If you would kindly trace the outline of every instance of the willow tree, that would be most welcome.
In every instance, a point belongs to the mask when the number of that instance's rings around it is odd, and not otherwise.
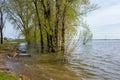
[[[39,11],[38,4],[38,0],[34,0],[33,2],[34,2],[35,9],[36,13],[35,11],[36,15],[37,19],[38,19],[38,23],[40,34],[40,39],[41,49],[41,53],[43,53],[44,48],[43,35],[41,22]]]
[[[74,35],[77,33],[78,25],[79,27],[82,22],[80,21],[80,17],[81,18],[89,12],[95,9],[96,7],[96,5],[91,4],[89,0],[63,0],[59,1],[59,6],[61,6],[57,8],[60,10],[58,16],[59,14],[59,18],[60,16],[58,23],[59,21],[59,27],[58,29],[62,31],[58,32],[61,34],[60,38],[61,36],[60,43],[61,41],[60,47],[61,45],[61,49],[64,53],[65,49],[65,46],[68,41],[66,41],[67,34],[70,34],[71,38],[75,36]]]
[[[42,54],[46,49],[48,52],[52,52],[65,51],[65,47],[67,42],[66,39],[68,35],[68,33],[71,37],[72,38],[77,32],[77,26],[81,23],[79,18],[80,18],[85,14],[93,10],[94,8],[90,2],[89,0],[27,0],[8,0],[10,4],[8,11],[9,18],[17,27],[25,37],[26,41],[29,43],[33,42],[34,43],[36,41],[40,43],[41,51]],[[40,37],[35,37],[37,36],[39,36]],[[37,40],[35,39],[40,38]],[[47,45],[47,50],[46,48]],[[32,37],[33,35],[34,37]]]
[[[8,18],[15,26],[16,29],[20,30],[21,34],[23,34],[25,37],[25,39],[29,45],[31,42],[31,40],[33,40],[31,37],[31,32],[33,28],[32,29],[33,24],[31,23],[33,20],[33,15],[34,17],[33,12],[30,12],[33,10],[31,6],[33,5],[29,4],[30,3],[32,2],[29,0],[30,1],[22,0],[8,0],[9,2],[9,7],[7,8]]]
[[[81,41],[83,44],[84,45],[89,41],[92,39],[93,35],[90,29],[88,24],[85,22],[83,22],[82,25],[82,30],[80,32],[82,33],[80,35]]]

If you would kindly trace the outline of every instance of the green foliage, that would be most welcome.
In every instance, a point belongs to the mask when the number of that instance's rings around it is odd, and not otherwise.
[[[48,51],[53,52],[62,49],[64,50],[65,46],[66,42],[67,44],[66,37],[67,39],[69,35],[70,37],[68,38],[73,38],[77,33],[77,28],[82,22],[80,21],[82,17],[88,13],[89,12],[95,9],[96,5],[91,4],[89,0],[16,0],[8,0],[8,7],[6,10],[8,14],[8,19],[15,25],[16,29],[18,29],[25,38],[26,42],[31,43],[29,44],[41,42],[40,43],[41,50],[44,49],[45,45],[46,47],[47,45]],[[84,32],[84,36],[88,36],[85,34],[89,34]],[[87,40],[89,39],[84,39]],[[59,49],[58,47],[59,45]]]
[[[83,29],[81,32],[81,35],[82,41],[84,45],[89,41],[91,40],[93,36],[89,28],[89,25],[88,24],[84,22],[82,25]]]
[[[18,78],[9,74],[4,73],[0,72],[0,80],[20,80]]]

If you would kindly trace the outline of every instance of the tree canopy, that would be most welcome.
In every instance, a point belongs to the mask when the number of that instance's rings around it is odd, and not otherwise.
[[[78,27],[82,24],[83,21],[80,20],[82,20],[84,15],[93,10],[96,8],[96,5],[92,4],[89,0],[7,0],[6,2],[8,6],[6,9],[8,19],[15,25],[16,29],[20,30],[21,35],[23,35],[24,36],[27,43],[30,44],[36,43],[40,43],[40,50],[42,54],[45,51],[50,52],[65,51],[65,46],[67,42],[68,37],[67,36],[70,38],[74,37],[74,36],[77,32]]]

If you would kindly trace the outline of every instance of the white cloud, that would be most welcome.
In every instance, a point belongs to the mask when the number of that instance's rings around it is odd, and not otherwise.
[[[99,5],[101,9],[104,8],[110,7],[111,6],[116,5],[120,3],[120,0],[89,0],[93,3],[98,4],[98,7]]]
[[[92,16],[91,13],[87,18],[87,22],[90,24],[91,28],[93,26],[97,27],[95,26],[100,26],[114,24],[120,23],[120,4],[116,5],[115,5],[105,9],[101,9],[94,12],[93,12]]]
[[[120,39],[120,0],[108,0],[110,1],[106,0],[90,0],[93,1],[95,3],[97,3],[100,7],[101,8],[97,10],[90,13],[86,18],[87,21],[90,26],[90,28],[93,34],[93,38],[96,39],[96,38],[98,39],[102,39],[108,37],[106,38],[113,39]]]

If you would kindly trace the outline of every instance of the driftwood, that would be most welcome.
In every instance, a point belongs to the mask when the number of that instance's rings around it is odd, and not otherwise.
[[[21,57],[31,57],[31,55],[26,53],[24,54],[25,53],[21,53],[16,56]]]
[[[13,58],[18,57],[31,57],[31,55],[26,53],[15,53],[13,57]]]
[[[21,57],[31,57],[31,55],[26,53],[16,53],[15,51],[15,53],[11,55],[9,54],[8,53],[8,57],[14,57],[12,58]]]

